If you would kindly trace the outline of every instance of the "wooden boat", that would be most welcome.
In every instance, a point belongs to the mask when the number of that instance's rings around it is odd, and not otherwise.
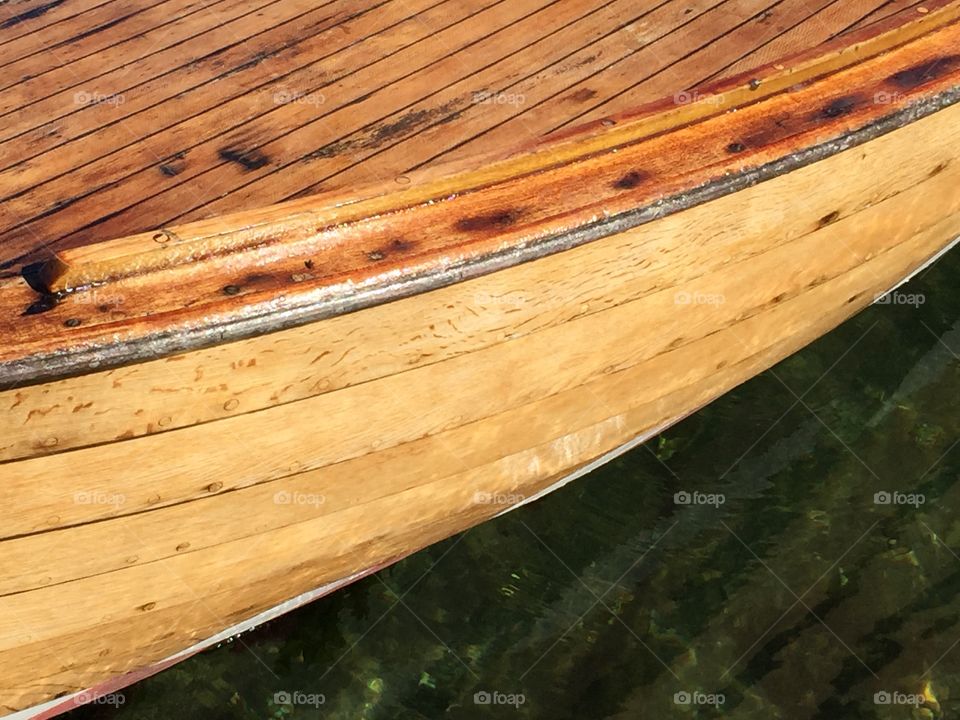
[[[703,0],[654,2],[435,0],[330,2],[25,0],[1,5],[0,274],[0,714],[46,718],[107,693],[474,524],[540,496],[662,429],[826,332],[942,253],[960,233],[960,2]]]

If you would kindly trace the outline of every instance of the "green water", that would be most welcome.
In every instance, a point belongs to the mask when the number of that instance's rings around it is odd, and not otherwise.
[[[924,303],[875,305],[824,338],[636,450],[544,499],[414,555],[391,568],[122,692],[122,704],[82,708],[68,717],[81,718],[345,718],[349,719],[496,718],[932,718],[956,716],[960,705],[960,368],[960,254],[957,250],[899,292],[922,296]],[[673,496],[682,491],[712,495],[717,504],[677,505]],[[876,503],[875,493],[897,491],[896,503]],[[477,692],[497,693],[494,704],[475,703]]]

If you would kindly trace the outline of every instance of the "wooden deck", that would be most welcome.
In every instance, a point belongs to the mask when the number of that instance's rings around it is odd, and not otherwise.
[[[319,4],[311,0],[167,0],[163,2],[27,0],[0,5],[0,274],[16,273],[24,263],[49,257],[51,252],[312,194],[404,175],[417,168],[506,149],[533,138],[680,93],[874,23],[912,4],[887,0],[614,0],[330,0]]]

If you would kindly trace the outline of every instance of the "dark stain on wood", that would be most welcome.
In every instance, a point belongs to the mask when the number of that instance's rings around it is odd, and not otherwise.
[[[593,98],[597,95],[597,91],[590,88],[583,88],[569,95],[569,99],[574,102],[585,102]]]
[[[431,111],[427,110],[414,110],[401,116],[391,123],[385,123],[377,127],[370,136],[370,143],[377,147],[387,140],[403,136],[415,128],[423,124],[424,120],[428,119],[431,115]]]
[[[54,0],[20,14],[12,17],[6,20],[0,25],[0,29],[6,29],[17,25],[25,21],[37,18],[43,15],[50,10],[55,8],[63,4],[66,0]]]
[[[278,54],[280,50],[277,49],[269,51],[262,51],[258,52],[249,59],[221,74],[217,79],[224,79],[236,74],[257,66],[264,61]],[[221,62],[218,66],[223,66]]]
[[[47,263],[41,261],[31,263],[23,266],[20,271],[20,275],[30,288],[41,294],[49,294],[49,290],[47,274]]]
[[[42,294],[39,299],[32,304],[24,311],[23,315],[27,316],[40,314],[53,309],[59,304],[60,298],[54,294]]]
[[[438,118],[444,119],[459,106],[459,101],[452,101],[435,108],[411,111],[401,116],[393,122],[382,124],[376,127],[367,140],[361,143],[363,148],[379,148],[386,142],[407,135],[412,131],[429,125]]]
[[[253,285],[261,283],[268,283],[274,281],[274,277],[272,275],[265,273],[253,273],[246,275],[243,281],[243,285]]]
[[[632,189],[637,187],[649,179],[651,175],[641,170],[633,170],[628,172],[612,183],[613,187],[617,189],[626,190]]]
[[[132,14],[122,16],[83,32],[57,44],[53,47],[70,44],[84,39],[115,26],[129,18]]]
[[[433,115],[435,111],[427,110],[418,110],[406,113],[393,122],[381,124],[374,130],[366,144],[369,147],[375,148],[392,139],[401,137],[422,125]]]
[[[912,89],[943,76],[960,68],[960,55],[950,55],[934,59],[900,71],[888,77],[888,81],[900,89],[905,90]]]
[[[834,223],[839,219],[841,214],[839,210],[829,213],[821,218],[818,222],[818,228],[822,228]]]
[[[747,148],[746,145],[741,142],[734,142],[729,144],[726,148],[727,152],[731,154],[735,154],[744,152]]]
[[[592,54],[568,64],[564,64],[557,69],[556,74],[560,75],[588,65],[596,61],[598,55]]]
[[[391,250],[398,252],[408,252],[416,247],[416,242],[401,238],[395,238],[390,243]]]
[[[300,162],[308,162],[317,159],[323,159],[333,157],[344,153],[352,148],[354,143],[342,141],[329,143],[317,149],[306,154],[300,158]]]
[[[186,151],[180,151],[162,162],[158,167],[159,171],[164,175],[168,177],[172,177],[181,173],[184,168],[184,163],[180,162],[186,157]]]
[[[850,95],[837,98],[828,103],[822,110],[821,115],[826,118],[835,118],[844,116],[852,112],[859,105],[864,101],[857,95]]]
[[[261,168],[265,166],[269,163],[269,158],[257,149],[244,150],[235,148],[228,148],[219,149],[218,154],[221,159],[239,164],[247,171],[253,171]]]
[[[57,212],[81,200],[85,196],[81,195],[75,195],[70,197],[65,198],[55,201],[45,213],[46,214],[40,216],[40,217]]]
[[[366,253],[367,258],[372,261],[379,261],[394,253],[401,253],[408,252],[416,247],[416,243],[412,241],[402,238],[395,238],[385,245],[381,247]]]
[[[522,208],[511,208],[462,218],[456,222],[456,229],[465,232],[476,232],[501,230],[515,224],[524,213]]]
[[[461,101],[452,101],[436,108],[411,111],[390,122],[380,124],[365,136],[360,136],[337,140],[326,144],[302,156],[298,161],[305,162],[339,156],[360,149],[378,149],[390,141],[404,137],[421,128],[443,124],[455,120],[461,115],[456,109]]]

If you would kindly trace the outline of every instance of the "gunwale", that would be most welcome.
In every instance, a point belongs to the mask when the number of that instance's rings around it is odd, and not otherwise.
[[[813,50],[693,91],[713,101],[679,106],[668,100],[590,124],[506,154],[429,168],[392,182],[309,198],[78,248],[25,271],[24,277],[0,282],[0,330],[13,341],[0,350],[0,388],[42,382],[164,356],[296,326],[421,292],[550,254],[737,190],[825,157],[843,147],[868,140],[957,101],[957,56],[949,52],[960,4],[943,0],[921,14],[910,8]],[[552,227],[543,217],[518,227],[501,198],[527,184],[547,189],[555,176],[586,178],[585,167],[615,168],[626,152],[688,133],[700,128],[697,142],[706,145],[752,132],[758,142],[726,144],[731,162],[719,163],[707,153],[693,154],[688,166],[670,176],[621,183],[619,199],[591,190]],[[887,72],[874,91],[898,97],[896,103],[868,103],[869,108],[844,108],[817,117],[815,132],[761,136],[748,119],[783,111],[801,97],[863,100],[863,79]],[[438,206],[460,218],[459,233],[421,253],[370,251],[378,235],[417,226]],[[91,304],[78,307],[78,299],[105,286],[130,298],[122,313],[97,314]],[[289,278],[250,292],[234,279],[256,277],[269,260]],[[303,272],[317,253],[337,269],[335,273]],[[905,67],[915,47],[913,76]],[[380,254],[399,255],[382,264]],[[923,48],[931,49],[922,69]],[[194,292],[202,284],[206,298]]]

